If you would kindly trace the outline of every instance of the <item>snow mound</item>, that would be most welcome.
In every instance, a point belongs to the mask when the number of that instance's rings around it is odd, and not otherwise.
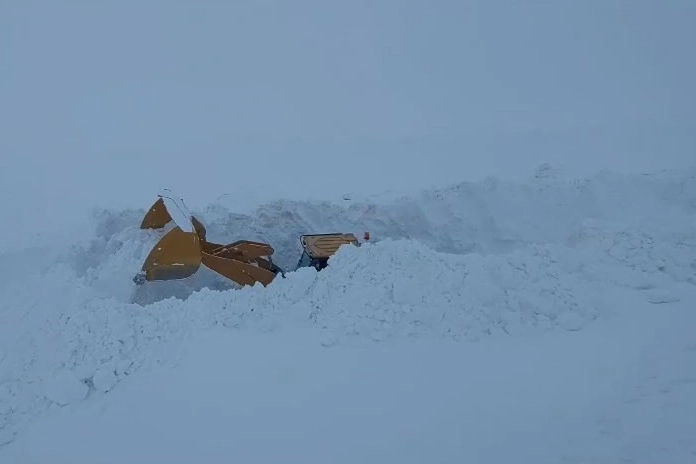
[[[73,372],[66,370],[61,370],[54,374],[45,384],[44,391],[46,398],[60,405],[65,405],[79,401],[85,398],[88,392],[89,388],[75,376]]]
[[[306,268],[289,273],[266,288],[259,286],[236,289],[214,273],[203,270],[185,282],[151,284],[136,291],[132,280],[160,233],[137,229],[145,210],[102,212],[96,219],[95,237],[89,242],[75,245],[52,262],[41,262],[42,254],[21,256],[36,261],[34,269],[25,264],[24,274],[2,282],[0,320],[0,442],[9,442],[34,416],[52,407],[68,406],[90,396],[107,394],[128,376],[151,365],[176,360],[178,343],[199,330],[215,326],[266,331],[293,324],[321,331],[321,342],[328,347],[355,336],[379,342],[397,338],[433,337],[472,342],[485,337],[530,336],[552,331],[578,331],[612,311],[603,289],[619,286],[651,291],[673,280],[696,285],[696,170],[652,176],[621,176],[605,173],[586,180],[564,180],[548,169],[524,185],[488,180],[477,184],[465,183],[408,197],[368,200],[340,204],[278,201],[260,206],[254,214],[238,214],[219,202],[195,213],[205,222],[210,240],[226,242],[242,238],[271,242],[277,251],[276,262],[291,271],[300,255],[298,236],[303,232],[370,231],[375,241],[358,247],[342,247],[322,273]],[[660,300],[669,301],[670,295],[660,294]]]
[[[328,268],[318,274],[313,268],[300,269],[264,288],[259,286],[233,291],[200,290],[183,299],[169,298],[144,306],[99,296],[99,291],[89,287],[61,266],[35,279],[34,285],[44,285],[44,291],[27,294],[23,286],[12,284],[4,300],[14,310],[4,312],[3,326],[14,328],[3,338],[17,348],[6,355],[2,365],[0,417],[8,431],[54,403],[64,405],[113,388],[119,381],[154,362],[167,361],[158,348],[182,340],[199,329],[215,326],[268,330],[288,324],[304,324],[322,328],[326,345],[340,342],[343,337],[365,336],[380,342],[392,337],[434,336],[473,341],[491,334],[516,334],[531,330],[565,329],[569,316],[583,325],[598,316],[598,310],[583,298],[575,279],[563,275],[547,249],[534,247],[508,255],[495,256],[442,254],[409,240],[386,241],[341,249],[331,260]],[[48,387],[34,388],[44,381]]]
[[[483,336],[502,333],[513,334],[533,329],[547,329],[558,326],[559,322],[570,317],[588,322],[597,317],[597,308],[574,289],[582,288],[582,282],[568,275],[564,276],[551,252],[543,247],[530,247],[510,254],[487,256],[478,254],[458,255],[437,253],[417,242],[401,240],[384,242],[360,248],[345,247],[331,260],[330,268],[320,274],[309,295],[300,303],[316,323],[329,330],[351,335],[366,335],[375,340],[381,340],[395,335],[412,337],[430,335],[465,340],[476,340]]]

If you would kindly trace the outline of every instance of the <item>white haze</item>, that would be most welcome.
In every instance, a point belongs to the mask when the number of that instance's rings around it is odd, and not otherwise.
[[[361,188],[373,192],[479,179],[490,174],[509,179],[528,175],[542,162],[561,164],[580,176],[605,168],[631,172],[680,167],[693,162],[696,143],[695,93],[696,67],[690,58],[696,38],[696,3],[685,1],[578,2],[460,1],[417,2],[412,0],[332,2],[309,1],[195,2],[172,0],[88,2],[21,1],[0,3],[0,196],[6,213],[22,232],[9,232],[10,240],[28,242],[26,229],[32,228],[35,238],[46,237],[56,221],[79,220],[90,206],[127,207],[141,205],[162,187],[173,187],[194,206],[201,206],[226,192],[274,197],[322,198]]]

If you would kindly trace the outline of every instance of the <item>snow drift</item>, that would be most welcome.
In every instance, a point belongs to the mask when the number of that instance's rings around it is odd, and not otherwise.
[[[77,243],[45,262],[46,250],[30,250],[0,257],[3,268],[23,261],[23,272],[10,274],[0,285],[0,443],[10,442],[33,418],[54,405],[65,405],[107,393],[131,374],[155,363],[174,361],[177,353],[167,349],[204,328],[223,327],[266,331],[293,324],[321,331],[322,345],[331,346],[356,337],[377,341],[430,337],[472,342],[487,337],[535,336],[550,331],[579,331],[613,312],[609,289],[624,287],[646,292],[645,299],[657,302],[669,301],[672,295],[659,292],[672,282],[696,286],[696,169],[640,176],[601,173],[589,179],[565,179],[548,167],[541,167],[535,178],[522,185],[490,179],[477,183],[464,183],[409,196],[364,199],[341,204],[279,201],[264,204],[250,214],[237,213],[234,204],[217,203],[195,213],[205,222],[210,240],[228,241],[240,238],[267,241],[277,249],[276,263],[292,271],[300,252],[297,236],[304,232],[370,231],[375,243],[342,248],[326,270],[300,269],[266,287],[231,289],[227,282],[204,270],[185,283],[157,283],[137,292],[131,280],[159,234],[137,229],[144,210],[104,211],[96,215],[95,236],[87,243]]]

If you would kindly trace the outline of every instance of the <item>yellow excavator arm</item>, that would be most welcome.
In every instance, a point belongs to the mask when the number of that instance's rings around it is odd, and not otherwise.
[[[284,275],[283,271],[273,263],[271,257],[274,252],[273,247],[267,243],[244,240],[239,240],[229,244],[220,244],[207,241],[205,225],[191,213],[182,200],[174,195],[168,190],[164,190],[145,215],[140,225],[140,229],[163,229],[173,222],[174,226],[160,238],[143,263],[141,271],[133,280],[136,284],[141,285],[148,281],[185,279],[196,273],[202,265],[227,278],[241,285],[253,285],[258,282],[265,286],[271,283],[279,273]],[[326,234],[301,235],[300,243],[304,251],[297,267],[310,266],[320,270],[327,266],[328,259],[343,245],[348,244],[359,246],[359,242],[353,234],[334,233]]]
[[[175,226],[161,238],[153,248],[143,264],[141,271],[133,280],[139,285],[147,281],[184,279],[196,273],[202,264],[212,270],[242,285],[254,285],[257,281],[265,286],[272,282],[280,270],[269,258],[275,251],[269,244],[244,240],[225,245],[206,241],[206,230],[201,221],[191,214],[183,201],[166,192],[159,195],[158,199],[147,212],[141,223],[141,229],[162,229],[174,220]]]

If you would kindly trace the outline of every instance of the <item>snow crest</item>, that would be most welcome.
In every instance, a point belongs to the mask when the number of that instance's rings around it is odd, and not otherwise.
[[[478,184],[465,183],[408,197],[376,198],[342,204],[277,201],[260,206],[254,215],[236,214],[232,206],[217,203],[195,213],[207,224],[209,240],[227,242],[242,238],[267,241],[277,249],[276,262],[291,272],[301,252],[297,238],[301,233],[347,231],[360,235],[368,229],[375,240],[360,247],[342,247],[322,273],[305,267],[276,280],[268,287],[233,288],[225,279],[203,269],[187,282],[163,282],[136,289],[131,280],[160,233],[137,229],[145,210],[100,213],[93,240],[75,246],[50,263],[40,262],[41,253],[24,255],[37,260],[35,269],[0,286],[0,443],[8,443],[31,418],[51,407],[69,405],[94,395],[106,394],[129,375],[152,364],[174,360],[171,348],[197,330],[215,326],[269,330],[293,323],[320,330],[322,343],[328,347],[353,336],[381,342],[392,338],[443,337],[461,341],[476,341],[483,337],[536,335],[555,330],[580,330],[612,310],[601,291],[609,286],[633,286],[639,291],[656,289],[665,282],[678,281],[696,285],[696,170],[645,176],[622,176],[603,172],[590,179],[561,179],[553,170],[541,169],[541,174],[523,185],[488,179]],[[672,296],[660,294],[659,301],[671,301]]]

